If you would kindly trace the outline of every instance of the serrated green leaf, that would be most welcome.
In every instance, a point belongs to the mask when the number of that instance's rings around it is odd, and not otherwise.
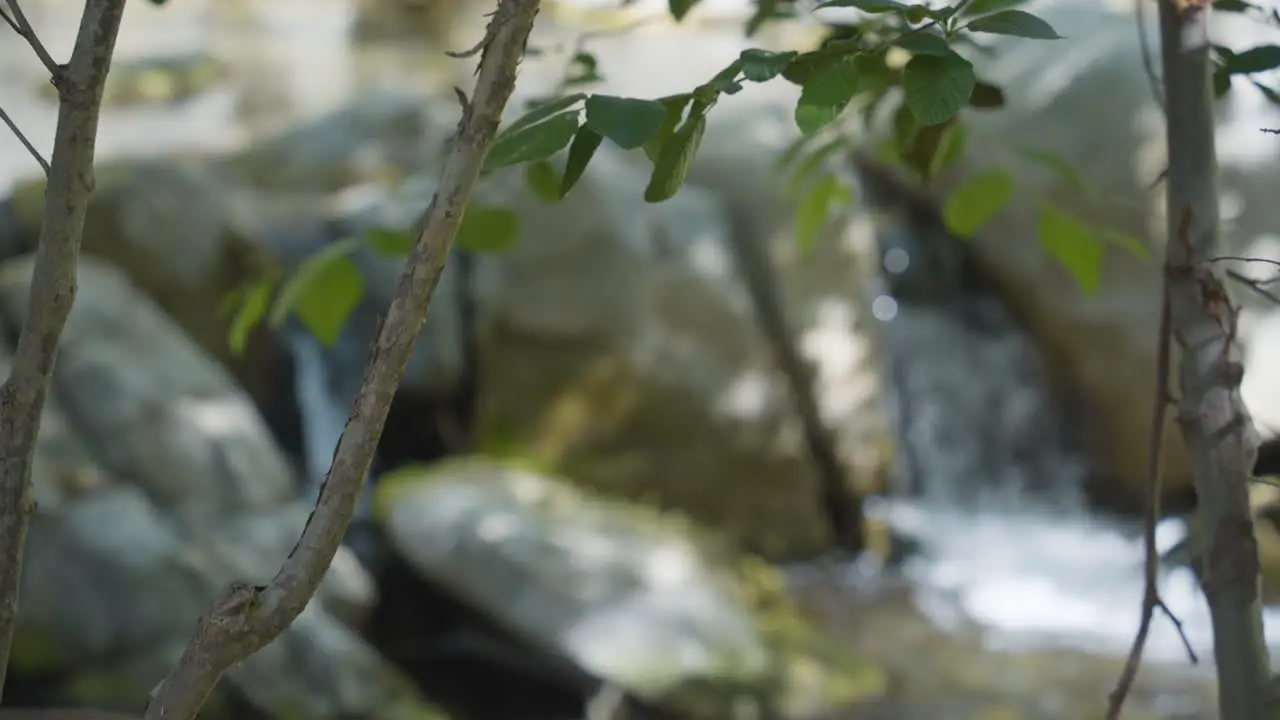
[[[798,204],[794,220],[794,229],[798,249],[802,254],[810,252],[817,242],[822,230],[827,223],[832,205],[842,202],[847,203],[851,200],[851,191],[834,175],[828,173],[813,183]]]
[[[1225,66],[1228,72],[1234,75],[1241,74],[1250,74],[1267,71],[1280,66],[1280,46],[1272,45],[1261,45],[1238,53],[1226,59]]]
[[[1089,188],[1076,168],[1061,156],[1051,152],[1026,146],[1020,146],[1014,149],[1022,157],[1051,171],[1061,180],[1070,186],[1074,191],[1083,195],[1089,195]]]
[[[402,257],[406,255],[412,250],[415,239],[409,230],[384,228],[368,228],[363,233],[364,241],[370,248],[383,255],[394,257]]]
[[[676,21],[680,21],[687,15],[700,0],[668,0],[669,11]]]
[[[593,95],[586,100],[586,125],[621,148],[627,150],[639,148],[660,129],[668,113],[662,102],[604,95]]]
[[[904,11],[910,6],[895,0],[827,0],[818,5],[819,8],[830,8],[849,7],[858,9],[871,14]]]
[[[902,83],[906,103],[918,123],[927,126],[945,122],[958,114],[969,101],[976,82],[972,64],[958,55],[952,54],[946,56],[916,55],[905,66]]]
[[[984,225],[1007,206],[1013,197],[1014,183],[1011,174],[1000,170],[989,170],[972,175],[952,191],[944,203],[943,214],[944,223],[950,233],[960,238],[970,238]]]
[[[285,281],[271,309],[269,321],[272,326],[279,326],[290,313],[325,346],[333,345],[352,311],[358,306],[364,291],[364,278],[349,256],[359,238],[349,238],[329,246],[300,265],[293,275]]]
[[[550,160],[544,159],[525,164],[525,179],[526,183],[537,198],[546,202],[555,202],[561,199],[560,188],[561,180],[559,174]]]
[[[801,54],[785,68],[782,74],[787,81],[802,86],[811,81],[814,77],[834,64],[840,61],[840,57],[829,52],[819,51],[815,51]]]
[[[644,150],[651,162],[656,162],[662,147],[666,142],[676,131],[679,126],[685,110],[693,98],[691,92],[679,95],[667,97],[659,100],[664,106],[666,110],[666,116],[658,132],[645,143]]]
[[[1049,23],[1036,16],[1021,10],[1005,10],[993,14],[977,18],[965,26],[969,31],[1018,37],[1024,38],[1049,40],[1062,38]]]
[[[688,118],[680,128],[664,144],[654,164],[654,170],[644,195],[646,201],[652,203],[661,202],[675,195],[686,180],[706,128],[706,116],[699,113]]]
[[[506,166],[548,158],[561,150],[569,143],[579,127],[579,113],[575,110],[552,117],[541,123],[529,126],[507,135],[494,142],[485,162],[485,170],[491,170]]]
[[[520,228],[519,215],[509,208],[497,206],[471,205],[465,211],[455,238],[456,245],[463,250],[478,253],[503,253],[518,244]]]
[[[743,74],[746,79],[753,82],[765,82],[772,79],[782,73],[790,63],[800,55],[795,51],[781,52],[774,52],[758,49],[748,49],[741,52],[738,60]]]
[[[1041,244],[1047,253],[1062,265],[1073,278],[1084,294],[1093,295],[1100,287],[1105,248],[1091,228],[1074,217],[1051,205],[1043,205],[1040,211],[1038,222],[1038,231]]]
[[[1009,9],[1026,3],[1029,0],[973,0],[963,7],[960,13],[961,17],[970,17],[989,14]]]
[[[795,122],[802,133],[811,134],[834,121],[843,111],[858,91],[858,66],[852,58],[845,58],[814,77],[804,85],[795,110]]]
[[[587,127],[579,128],[579,130],[570,146],[566,165],[559,189],[559,195],[563,198],[582,177],[596,151],[603,141],[603,136]]]
[[[242,356],[247,346],[248,339],[253,330],[265,317],[269,308],[274,282],[267,280],[261,280],[244,288],[228,328],[228,345],[234,357]]]
[[[913,32],[904,35],[897,39],[894,44],[915,55],[930,55],[945,56],[953,53],[947,42],[943,37],[927,32]]]

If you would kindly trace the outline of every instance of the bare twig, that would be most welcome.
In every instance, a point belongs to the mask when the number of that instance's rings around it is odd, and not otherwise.
[[[1161,81],[1157,74],[1155,67],[1155,62],[1150,42],[1146,32],[1146,3],[1151,0],[1135,0],[1136,9],[1135,19],[1144,69],[1148,78],[1150,90],[1156,103],[1163,109],[1165,105],[1164,96],[1161,87]]]
[[[47,177],[50,171],[50,167],[48,163],[11,118],[1,107],[0,110],[0,121],[3,121],[33,157],[41,167]]]
[[[234,585],[201,620],[177,667],[153,690],[145,714],[146,720],[191,720],[227,669],[277,638],[304,609],[323,577],[347,529],[390,406],[444,265],[462,216],[515,83],[516,70],[539,8],[539,0],[503,0],[489,23],[481,49],[476,90],[461,119],[439,183],[401,277],[397,293],[377,331],[363,379],[320,496],[295,548],[268,586]]]
[[[5,11],[3,6],[0,6],[0,18],[15,32],[21,34],[21,31],[19,27],[9,14]]]
[[[1151,429],[1149,440],[1147,481],[1143,536],[1145,553],[1144,562],[1144,590],[1140,624],[1121,675],[1109,698],[1106,720],[1117,720],[1139,670],[1150,626],[1157,607],[1163,608],[1181,632],[1181,622],[1169,611],[1160,598],[1158,591],[1159,554],[1156,543],[1156,525],[1160,517],[1161,485],[1161,461],[1166,409],[1169,402],[1170,358],[1170,311],[1167,270],[1162,280],[1157,362]],[[1179,233],[1184,236],[1189,230],[1190,216],[1189,210],[1184,216]],[[1188,642],[1187,647],[1194,662],[1196,657]]]
[[[60,337],[76,293],[76,267],[87,208],[93,185],[93,161],[100,106],[125,0],[87,0],[70,62],[65,71],[70,81],[60,88],[61,99],[38,247],[36,252],[28,306],[9,377],[0,388],[0,687],[6,673],[16,622],[21,562],[29,519],[35,508],[31,476],[35,444]],[[25,25],[16,4],[9,0],[20,24]]]
[[[32,48],[41,62],[49,72],[56,86],[58,85],[63,68],[54,61],[28,21],[17,0],[6,0],[11,10],[12,17],[5,18],[8,23],[19,35],[25,39]],[[81,29],[83,33],[83,24]]]

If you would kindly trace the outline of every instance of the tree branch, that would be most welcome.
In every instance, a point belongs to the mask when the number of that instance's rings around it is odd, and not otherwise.
[[[474,99],[464,107],[456,138],[442,172],[439,188],[432,200],[384,322],[380,323],[357,396],[314,511],[295,548],[268,586],[234,585],[201,620],[179,663],[153,691],[145,713],[146,720],[192,720],[225,670],[273,641],[301,613],[316,590],[344,536],[390,406],[444,265],[462,216],[515,83],[516,71],[539,8],[539,0],[502,0],[488,27],[482,45]]]
[[[60,337],[76,293],[76,268],[89,197],[92,191],[95,144],[102,93],[114,48],[125,0],[87,0],[70,62],[59,86],[60,104],[38,248],[36,252],[29,302],[10,375],[0,388],[0,688],[6,674],[16,622],[21,564],[29,519],[35,508],[31,478],[34,450]],[[20,25],[29,28],[16,3],[9,0]]]
[[[1218,239],[1217,168],[1207,20],[1208,0],[1163,0],[1159,3],[1166,109],[1169,169],[1166,186],[1169,239],[1166,258],[1173,337],[1181,349],[1179,421],[1191,455],[1205,547],[1202,583],[1211,614],[1219,688],[1220,715],[1225,720],[1250,720],[1267,717],[1269,662],[1262,629],[1259,564],[1248,492],[1258,442],[1238,391],[1243,374],[1236,334],[1237,312],[1213,263]],[[1178,236],[1182,218],[1188,218],[1186,234]]]
[[[0,121],[4,122],[41,167],[47,178],[50,171],[50,167],[48,163],[11,118],[1,107],[0,109]]]
[[[63,68],[54,61],[28,21],[17,0],[6,0],[11,10],[11,16],[5,16],[5,20],[19,35],[25,39],[32,48],[41,62],[49,72],[56,87],[60,81]]]

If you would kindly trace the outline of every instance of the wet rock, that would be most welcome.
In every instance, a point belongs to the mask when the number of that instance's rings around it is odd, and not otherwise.
[[[268,581],[291,550],[311,508],[297,500],[293,475],[246,395],[220,365],[204,353],[156,305],[103,260],[85,256],[80,263],[78,297],[66,324],[48,407],[40,433],[34,479],[38,505],[28,540],[13,670],[14,683],[55,681],[45,700],[126,710],[139,708],[157,680],[178,659],[197,618],[232,580]],[[230,674],[214,702],[209,717],[244,717],[245,706],[273,717],[430,718],[411,684],[347,627],[362,620],[373,603],[369,579],[344,550],[324,580],[316,601],[277,642]],[[32,261],[29,255],[0,265],[0,327],[12,338],[25,314]],[[8,349],[0,349],[0,365],[8,365]]]
[[[252,334],[243,356],[234,355],[227,340],[232,314],[222,311],[230,294],[246,283],[268,276],[276,264],[262,236],[259,215],[206,161],[162,160],[122,161],[97,166],[96,183],[85,225],[83,252],[107,260],[124,271],[132,282],[163,308],[209,354],[226,366],[262,407],[270,406],[277,381],[272,374],[277,351],[265,327]],[[12,196],[14,214],[22,231],[22,247],[35,248],[43,209],[43,179],[18,185]]]
[[[884,692],[883,679],[875,667],[822,641],[782,595],[779,576],[680,523],[646,509],[587,495],[549,477],[502,462],[473,458],[429,466],[404,468],[381,478],[376,495],[376,514],[396,548],[421,575],[497,621],[552,662],[566,658],[593,676],[615,683],[634,696],[686,718],[726,718],[748,706],[768,717],[811,718]]]

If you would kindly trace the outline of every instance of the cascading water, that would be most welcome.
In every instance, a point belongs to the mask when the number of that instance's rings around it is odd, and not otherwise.
[[[989,630],[989,642],[999,647],[1057,646],[1110,654],[1125,653],[1137,628],[1143,592],[1143,553],[1139,522],[1104,519],[1086,510],[1080,490],[1088,467],[1073,442],[1068,414],[1048,391],[1038,354],[1012,314],[968,267],[961,242],[947,235],[936,215],[916,207],[903,211],[904,198],[874,181],[862,183],[863,198],[878,211],[877,234],[882,260],[882,285],[872,307],[882,326],[884,361],[890,378],[889,403],[897,419],[903,452],[899,496],[869,509],[918,544],[919,550],[903,567],[921,610],[945,626],[958,619],[976,621]],[[1194,575],[1184,567],[1163,571],[1160,592],[1168,608],[1182,620],[1188,639],[1201,657],[1211,657],[1212,637],[1206,606]],[[1157,616],[1147,647],[1150,661],[1179,661],[1186,657],[1182,643],[1171,623]],[[1157,543],[1162,554],[1187,535],[1184,522],[1170,518],[1158,526]],[[1280,611],[1267,616],[1272,644],[1280,638]]]

